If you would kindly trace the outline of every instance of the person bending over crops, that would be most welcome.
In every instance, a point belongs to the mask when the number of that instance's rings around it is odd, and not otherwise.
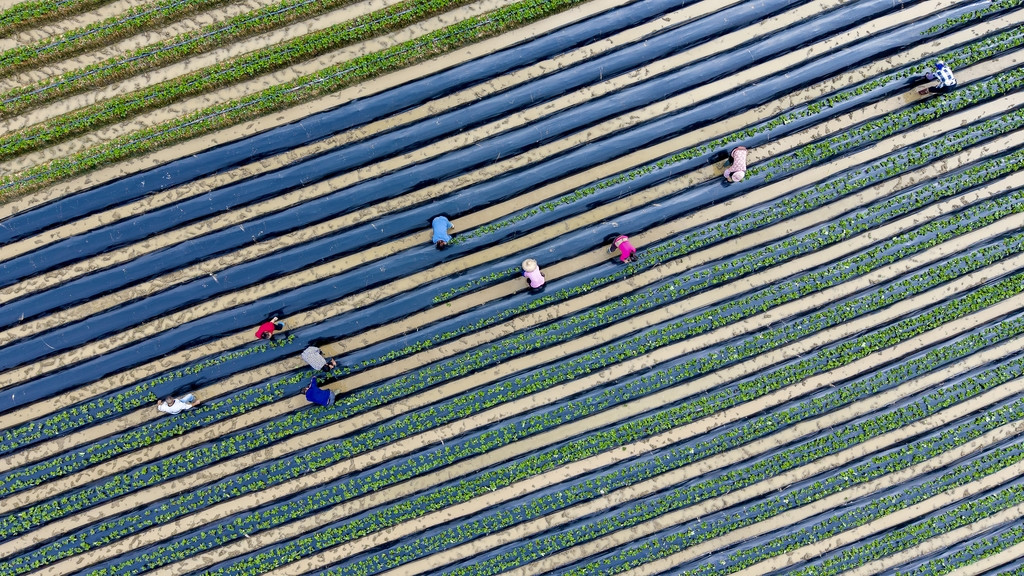
[[[333,358],[325,359],[318,347],[310,345],[301,353],[301,358],[315,370],[324,372],[328,372],[336,367],[337,363]]]
[[[533,292],[538,292],[542,289],[546,282],[546,278],[540,270],[537,262],[533,259],[528,259],[522,262],[523,276],[526,276],[526,282],[529,289]]]
[[[255,334],[257,339],[272,339],[275,330],[281,330],[284,328],[284,324],[278,321],[278,317],[274,316],[268,321],[261,324],[258,328]]]
[[[725,179],[730,182],[739,182],[744,178],[747,167],[746,163],[747,159],[747,149],[743,146],[739,146],[730,151],[730,156],[731,162],[724,172]]]
[[[936,86],[929,87],[918,91],[920,95],[925,95],[929,93],[945,93],[950,91],[957,86],[957,82],[951,70],[943,61],[939,60],[935,65],[935,71],[926,73],[924,78],[928,81],[937,80]]]
[[[448,216],[442,214],[433,218],[431,221],[433,235],[432,240],[438,250],[444,249],[453,238],[447,231],[454,229],[454,227],[447,217]]]
[[[318,387],[317,377],[313,376],[310,382],[303,390],[304,395],[309,402],[322,406],[328,407],[334,404],[335,398],[335,391],[328,389],[322,389]]]
[[[614,238],[608,252],[614,252],[617,248],[620,252],[620,261],[624,263],[637,260],[637,250],[632,245],[629,240],[629,237],[625,235],[619,235]]]
[[[201,402],[192,394],[188,394],[180,398],[175,398],[172,396],[168,396],[158,404],[158,409],[163,412],[174,415],[186,410],[189,410]]]

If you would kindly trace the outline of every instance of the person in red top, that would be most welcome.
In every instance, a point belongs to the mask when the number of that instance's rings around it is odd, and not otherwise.
[[[275,316],[268,321],[260,325],[255,333],[256,339],[272,339],[275,330],[281,330],[284,328],[284,324],[278,321],[278,317]]]

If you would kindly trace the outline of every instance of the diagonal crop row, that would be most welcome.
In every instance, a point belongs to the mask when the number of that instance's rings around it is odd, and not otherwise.
[[[55,20],[86,11],[105,3],[110,0],[27,0],[0,10],[0,35],[6,36],[33,25]]]
[[[309,497],[270,509],[234,518],[227,526],[205,527],[203,531],[113,568],[111,574],[131,574],[160,565],[167,558],[181,558],[189,552],[210,548],[308,514],[320,508],[349,499],[356,493],[365,493],[368,478],[356,478],[338,486],[325,486]],[[950,354],[971,353],[964,348],[971,347],[976,351],[991,343],[990,337],[1008,337],[1009,327],[1001,326],[990,330],[988,336],[977,335],[945,350],[932,353],[925,359],[895,368],[882,377],[875,376],[831,394],[825,399],[814,399],[784,413],[764,417],[724,436],[729,442],[715,446],[716,453],[851,402],[895,385],[894,376],[904,379],[935,367],[934,362],[951,362]],[[379,512],[346,524],[344,530],[334,530],[334,535],[318,531],[317,536],[303,539],[303,548],[314,551],[346,541],[452,504],[452,490],[447,490],[399,504],[392,510]],[[982,392],[1020,375],[1024,369],[1024,360],[1018,359],[931,396],[930,404],[946,406]],[[701,399],[671,410],[677,416],[657,415],[658,430],[681,425],[743,401],[748,401],[768,392],[748,386],[744,392],[733,391],[729,402]],[[557,422],[552,423],[549,416],[532,417],[527,421],[514,423],[504,430],[489,431],[488,435],[500,439],[503,444],[561,423],[561,410],[552,410]],[[656,432],[633,422],[618,427],[597,451],[604,451],[615,445],[637,439],[637,431],[643,431],[641,437]],[[527,475],[506,473],[492,477],[501,479],[497,485],[485,478],[473,481],[474,488],[462,491],[461,498],[470,498]],[[376,488],[408,478],[404,474],[385,483],[383,476],[375,473],[371,479]],[[685,451],[684,464],[709,455],[707,450],[696,451]],[[639,390],[622,385],[627,397],[648,395],[652,390]],[[581,458],[594,452],[590,450],[562,450],[572,458]],[[269,554],[284,558],[293,556],[295,551],[289,548]],[[1024,324],[1020,317],[1013,322],[1015,334],[1020,334]],[[452,457],[458,446],[450,446],[444,450],[446,460]],[[598,492],[592,482],[586,482],[591,497]],[[268,568],[262,559],[256,572]],[[793,462],[791,454],[778,463]],[[814,458],[822,456],[821,451],[810,451]],[[957,435],[956,441],[966,441],[965,437]],[[483,450],[495,449],[493,442]],[[412,474],[422,474],[426,469],[420,469]],[[853,437],[853,441],[862,441],[863,437]],[[559,504],[569,504],[558,497]],[[852,437],[838,432],[839,437]],[[602,485],[601,490],[614,488]]]
[[[0,436],[0,454],[10,452],[42,439],[57,438],[72,431],[110,417],[122,414],[159,400],[153,392],[155,387],[188,375],[197,374],[210,367],[217,366],[238,358],[292,344],[295,338],[293,333],[284,338],[262,342],[256,345],[217,356],[166,374],[109,397],[98,397],[85,403],[63,410],[43,420],[35,420],[19,427],[5,429]]]
[[[415,39],[323,69],[311,75],[266,89],[262,92],[186,115],[171,121],[111,140],[103,145],[26,171],[16,176],[7,176],[0,180],[0,191],[6,192],[14,185],[24,187],[27,182],[40,179],[65,178],[116,160],[128,158],[153,149],[191,138],[330,93],[352,84],[414,63],[549,16],[577,4],[583,0],[524,0],[479,17],[463,20]],[[159,97],[172,99],[195,92],[198,84],[209,81],[205,76],[216,77],[219,82],[233,82],[249,78],[254,71],[273,63],[247,60],[237,62],[230,69],[222,67],[217,75],[206,69],[202,76],[189,75],[133,95],[131,101],[114,100],[103,104],[105,111],[82,110],[72,118],[64,117],[62,121],[74,121],[74,130],[80,132],[122,117],[130,110],[140,111],[147,106],[139,101],[160,92]],[[71,132],[56,126],[53,135],[22,132],[13,140],[0,138],[0,157],[10,156],[15,148],[37,147],[45,140],[57,135],[63,138]],[[95,119],[87,118],[95,112]]]
[[[933,314],[928,314],[906,321],[899,326],[890,330],[891,337],[879,339],[876,334],[872,339],[865,337],[852,351],[844,350],[843,354],[848,358],[852,358],[852,355],[862,355],[876,350],[878,345],[887,345],[893,336],[906,335],[912,335],[918,332],[910,328],[910,324],[921,322],[935,322],[937,317]],[[706,372],[717,368],[732,361],[738,356],[745,356],[735,353],[727,353],[723,354],[712,354],[712,358],[692,361],[687,363],[687,368],[696,368],[701,364],[705,365],[698,372]],[[351,456],[355,453],[364,451],[373,447],[369,446],[362,450],[352,450],[353,439],[346,439],[341,442],[331,444],[331,448],[339,452],[342,458]],[[390,481],[399,481],[410,474],[418,474],[439,464],[437,462],[425,468],[420,462],[410,461],[403,466],[410,470],[398,478],[389,478]],[[368,489],[373,489],[383,477],[378,474],[370,482],[366,478],[360,482],[356,491],[361,492]],[[379,430],[362,435],[365,443],[379,443],[381,436],[385,436],[386,432]],[[121,479],[116,482],[121,485],[133,485],[138,488],[144,483],[143,479],[132,478],[136,475],[124,475],[128,478]],[[1005,281],[1001,284],[981,289],[983,291],[990,292],[989,297],[999,297],[1001,288],[1009,281]],[[456,455],[453,448],[449,448],[444,456],[446,460]],[[477,453],[482,450],[492,449],[494,445],[486,446],[476,449],[471,453]],[[693,373],[689,369],[683,372],[683,377],[689,378]],[[818,369],[823,369],[835,361],[831,359]],[[876,302],[885,303],[889,301],[884,299],[870,298]],[[109,492],[112,488],[110,482],[102,488]],[[62,502],[59,506],[63,509],[68,506],[69,502]],[[408,428],[415,427],[415,418],[410,418],[414,424],[407,424]],[[844,304],[843,309],[848,310],[855,306]],[[188,507],[181,509],[175,508],[184,514],[188,511]],[[532,393],[537,388],[529,387],[526,393]],[[176,554],[166,550],[168,557],[172,557]],[[947,277],[938,273],[939,280],[943,280]],[[263,488],[263,482],[260,481],[256,489]],[[384,443],[394,438],[384,437]],[[194,542],[187,546],[188,550],[194,546]],[[350,492],[346,489],[345,496],[351,496]],[[248,530],[259,529],[259,524]],[[867,342],[874,342],[875,346],[869,346]],[[139,524],[133,523],[132,529],[136,528]],[[197,454],[198,460],[202,460],[201,455]],[[221,493],[228,492],[221,488]],[[188,460],[193,461],[192,454]],[[416,430],[406,430],[410,433]],[[962,310],[958,307],[953,308],[957,310]],[[758,346],[756,342],[751,346]]]
[[[324,70],[312,76],[269,89],[240,101],[216,106],[162,125],[114,139],[98,147],[34,167],[21,173],[0,178],[0,196],[37,189],[52,180],[67,178],[105,164],[120,160],[278,110],[336,90],[355,81],[378,75],[500,32],[512,29],[571,6],[576,0],[553,0],[546,2],[527,0],[479,18],[462,21],[434,34],[404,43],[391,49]],[[965,66],[1024,43],[1023,27],[987,38],[942,56],[955,67]],[[821,107],[853,97],[921,73],[925,66],[921,64],[864,85],[826,100]],[[708,146],[710,152],[754,134],[749,130],[734,137],[721,139]]]
[[[466,353],[452,360],[426,367],[393,383],[391,389],[404,395],[540,348],[565,341],[630,315],[681,299],[702,289],[726,282],[756,270],[821,248],[905,214],[936,197],[917,193],[906,193],[818,229],[745,254],[729,263],[696,270],[688,276],[640,293],[628,295],[611,304],[592,309],[568,319],[505,339],[486,348]],[[754,314],[865,272],[875,266],[892,262],[914,251],[922,250],[1011,213],[1024,206],[1015,195],[1008,195],[969,207],[964,213],[935,220],[909,234],[902,235],[859,257],[847,260],[844,267],[833,267],[823,274],[811,274],[802,282],[775,285],[738,301],[719,306],[687,320],[689,336],[723,325],[726,321]],[[236,403],[226,410],[211,413],[206,407],[206,418],[192,417],[191,427],[178,419],[173,422],[161,422],[134,430],[118,437],[3,475],[2,491],[6,494],[21,490],[44,481],[109,459],[130,449],[137,449],[195,427],[239,413],[246,408]],[[271,394],[263,388],[252,393],[262,403]],[[943,187],[944,193],[953,194],[957,187]],[[377,395],[375,405],[386,399]]]
[[[227,0],[158,0],[150,4],[131,8],[123,13],[85,27],[71,30],[53,37],[49,37],[32,44],[21,44],[0,53],[0,67],[6,72],[12,72],[31,66],[39,66],[62,57],[67,57],[138,33],[146,29],[177,21],[189,15],[224,4]]]
[[[1014,69],[988,80],[976,83],[938,98],[930,99],[843,132],[824,141],[806,145],[791,153],[752,167],[748,170],[748,175],[764,174],[765,182],[809,165],[843,153],[853,148],[897,134],[912,126],[973,105],[980,101],[1004,94],[1024,85],[1024,71]],[[750,129],[699,147],[691,148],[659,161],[616,176],[527,210],[501,221],[476,228],[453,238],[452,244],[462,243],[519,223],[539,214],[586,199],[603,190],[667,168],[680,162],[709,155],[730,143],[730,138],[740,134],[747,138],[805,117],[821,114],[822,107],[812,104]],[[899,166],[889,166],[887,176],[900,174]],[[842,102],[844,93],[822,101]],[[859,88],[848,91],[850,95],[859,94]]]
[[[215,412],[201,410],[185,419],[160,422],[131,431],[117,438],[10,473],[4,477],[4,490],[8,494],[87,465],[93,465],[131,449],[136,449],[181,433],[189,429],[239,413],[244,409],[237,404],[226,410]],[[679,322],[663,330],[654,345],[658,347],[720,326],[725,318],[736,318],[759,312],[813,290],[873,269],[863,256],[858,256],[828,270],[823,274],[811,274],[802,282],[771,287],[738,303],[730,303]],[[489,350],[472,352],[454,360],[425,369],[390,383],[391,394],[405,395],[547,344],[571,338],[591,328],[571,327],[571,320],[534,330],[535,342],[516,337],[492,345]],[[180,474],[215,459],[262,446],[269,442],[379,405],[390,398],[372,390],[354,394],[345,411],[314,412],[291,416],[256,433],[250,432],[229,438],[212,454],[203,459],[191,452],[183,463],[161,463]],[[882,259],[876,265],[887,263],[975,228],[1024,206],[1016,196],[1011,195],[970,207],[967,216],[958,214],[928,223],[911,234],[899,236],[869,253]],[[788,239],[785,243],[803,246],[807,251],[839,240],[849,234],[843,227],[850,222],[841,221],[810,235]],[[694,286],[672,283],[662,287],[663,299],[680,298],[706,285],[711,277],[721,281],[737,277],[742,270],[728,271],[722,266],[711,276],[700,270],[695,276],[703,281]],[[498,402],[493,393],[478,392],[452,406],[456,413],[470,409],[477,411]],[[130,480],[126,475],[108,483],[103,491],[112,496],[144,483],[143,479]],[[624,298],[637,311],[660,303],[646,294]],[[978,255],[970,262],[974,266],[990,262],[1014,245],[1012,238],[1002,250]],[[753,262],[776,262],[769,252],[755,251],[745,255],[744,267]],[[606,316],[607,310],[600,308],[589,316],[599,325],[609,323],[620,316]],[[76,507],[68,496],[56,502],[64,513]],[[544,381],[551,386],[567,375],[553,373]],[[621,359],[639,353],[627,348],[627,352],[615,352],[614,359]],[[607,363],[612,358],[603,351],[589,354]],[[569,374],[593,370],[576,362]],[[251,393],[261,398],[270,397],[269,391],[262,388]],[[929,284],[923,282],[909,288],[910,292],[922,290]],[[884,203],[880,212],[884,217],[892,207]],[[505,396],[503,387],[498,387],[497,399]],[[142,477],[153,475],[154,471],[146,467]],[[637,340],[645,347],[652,345],[642,337]],[[167,469],[155,473],[159,477],[167,477]],[[790,284],[799,287],[795,292],[785,290]],[[42,519],[52,518],[51,514],[43,512]],[[870,210],[861,215],[871,216]]]
[[[278,4],[264,7],[252,13],[239,15],[223,23],[214,24],[193,32],[183,34],[165,42],[158,42],[122,55],[50,78],[33,86],[21,87],[0,95],[0,114],[17,114],[27,109],[64,96],[100,86],[199,54],[214,47],[302,19],[325,13],[337,7],[349,4],[355,0],[282,0]],[[237,66],[251,66],[251,75],[265,72],[336,49],[341,45],[371,38],[463,4],[469,0],[407,0],[318,33],[308,39],[299,39],[278,48],[266,49],[262,56],[252,56],[252,64],[247,64],[245,59],[239,60]],[[189,94],[223,85],[214,78],[216,70],[209,85],[197,84],[190,87]],[[154,94],[146,99],[150,106],[157,106],[163,101]],[[227,69],[237,64],[225,63],[218,68]],[[196,73],[197,79],[208,73]],[[276,57],[277,51],[288,56]],[[126,107],[124,113],[132,113]]]

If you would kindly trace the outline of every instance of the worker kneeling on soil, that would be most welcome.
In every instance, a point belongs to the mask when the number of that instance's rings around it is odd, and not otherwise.
[[[957,82],[950,68],[941,60],[935,64],[935,71],[926,73],[925,80],[937,80],[937,85],[925,89],[919,90],[919,95],[925,95],[929,93],[945,93],[950,91],[957,86]]]
[[[744,178],[747,167],[746,163],[747,159],[747,149],[743,146],[739,146],[730,151],[730,156],[731,162],[724,172],[725,179],[730,182],[739,182]]]
[[[538,292],[542,289],[546,282],[546,279],[540,269],[535,259],[527,259],[522,263],[523,275],[526,279],[528,287],[532,292]]]
[[[327,407],[333,405],[335,398],[335,391],[328,389],[322,389],[318,387],[317,377],[313,376],[308,386],[302,390],[306,398],[311,403]]]

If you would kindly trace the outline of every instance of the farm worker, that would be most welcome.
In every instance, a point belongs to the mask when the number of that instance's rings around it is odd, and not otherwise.
[[[724,173],[725,179],[730,182],[739,182],[744,178],[746,169],[747,149],[743,146],[739,146],[730,151],[731,163]]]
[[[544,286],[546,279],[540,269],[535,259],[528,259],[522,262],[523,276],[526,277],[527,284],[530,289],[537,290]]]
[[[319,348],[313,346],[309,346],[301,353],[301,358],[315,370],[326,372],[329,372],[328,368],[332,369],[336,367],[336,361],[332,358],[328,360],[324,358]]]
[[[628,236],[624,235],[620,235],[615,237],[609,250],[610,253],[618,249],[620,250],[620,259],[622,263],[626,263],[628,261],[634,261],[637,259],[636,255],[637,251],[630,242]]]
[[[455,228],[445,215],[440,215],[433,218],[431,222],[433,234],[432,241],[439,250],[444,249],[453,238],[447,232]]]
[[[322,389],[318,387],[317,379],[315,376],[311,378],[310,384],[302,390],[307,400],[312,403],[327,407],[333,405],[335,398],[335,391],[328,389]]]
[[[163,412],[174,415],[186,410],[190,409],[201,402],[192,394],[188,394],[180,398],[176,398],[169,396],[162,400],[158,405],[158,409]]]
[[[919,95],[925,95],[929,93],[943,93],[951,91],[958,84],[951,70],[943,61],[939,60],[935,65],[935,72],[929,72],[924,76],[928,80],[938,80],[937,85],[919,91]]]
[[[255,334],[257,339],[272,339],[275,330],[281,330],[284,328],[284,324],[278,321],[278,317],[274,316],[268,321],[261,324],[258,328]]]

